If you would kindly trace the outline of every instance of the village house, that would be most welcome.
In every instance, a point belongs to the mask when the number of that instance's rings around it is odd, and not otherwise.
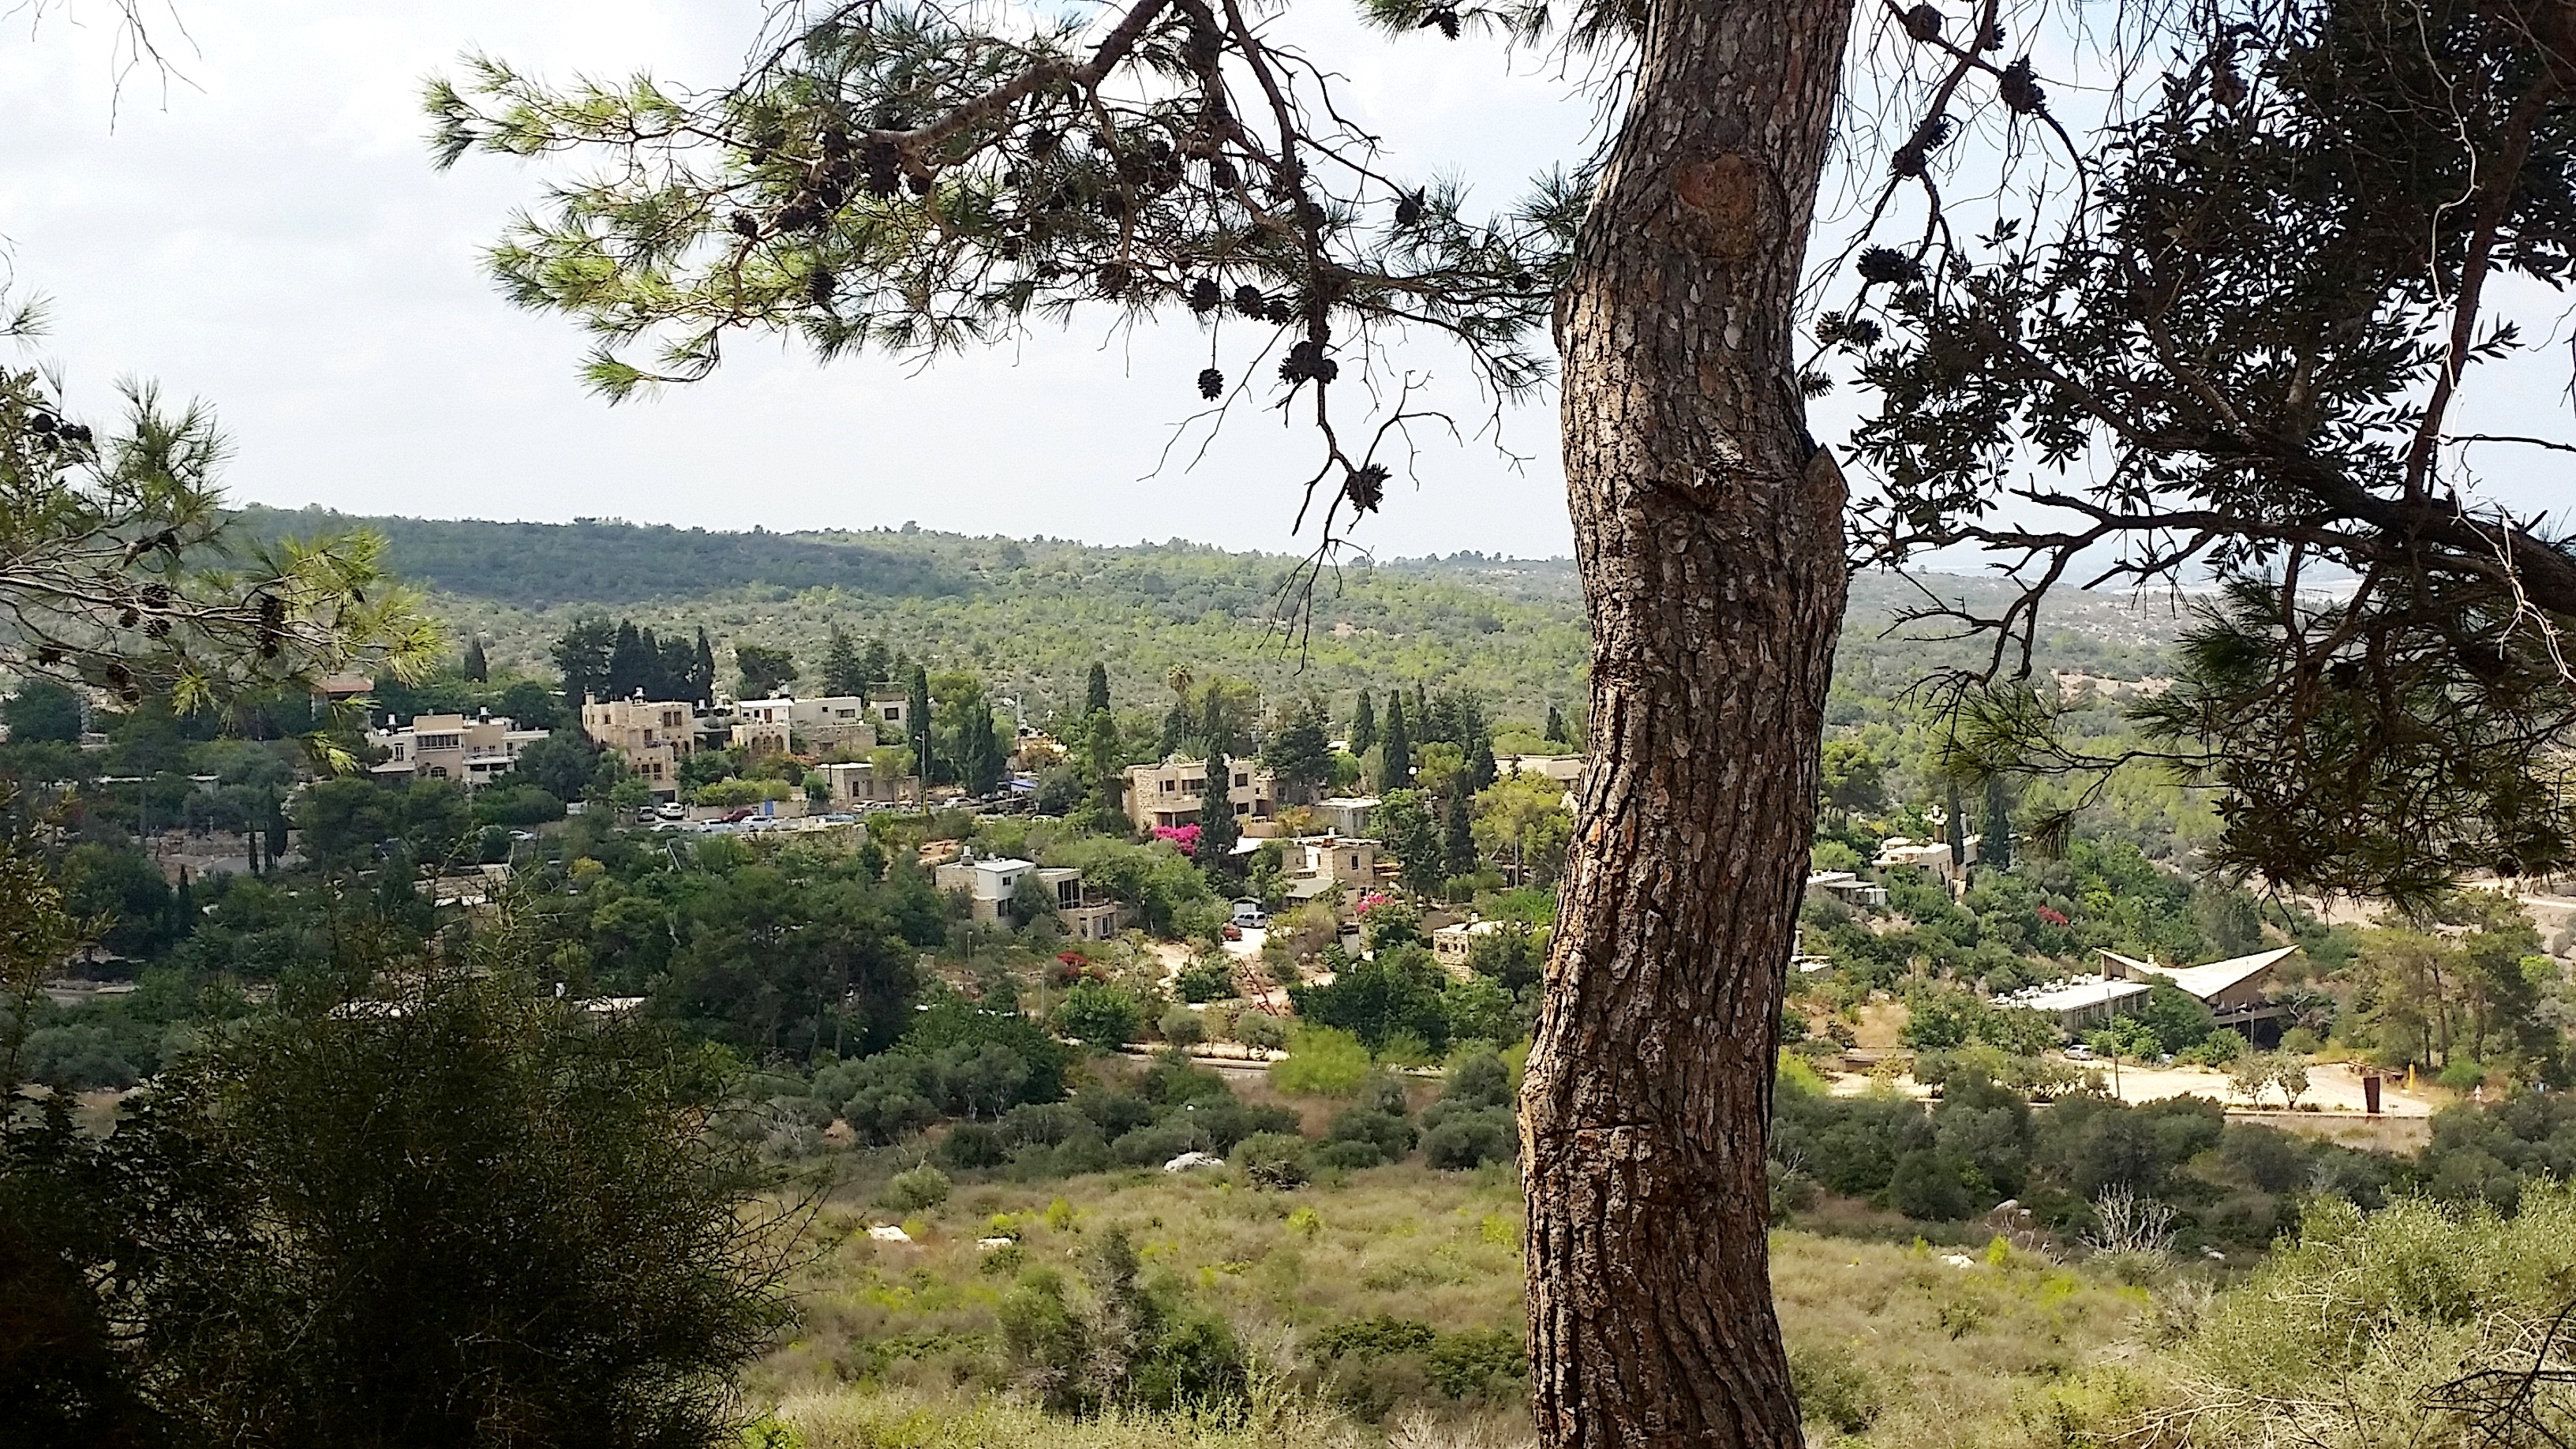
[[[1009,925],[1009,906],[1024,880],[1033,877],[1047,894],[1057,919],[1067,935],[1077,940],[1102,941],[1114,938],[1127,922],[1126,908],[1117,901],[1086,894],[1079,869],[1040,867],[1028,861],[1005,857],[985,859],[964,858],[937,866],[932,874],[935,887],[943,893],[966,893],[970,919],[978,925]]]
[[[2045,1011],[2056,1018],[2061,1029],[2075,1035],[2142,1008],[2155,984],[2166,980],[2207,1006],[2216,1025],[2235,1029],[2251,1038],[2258,1027],[2287,1017],[2287,1009],[2269,1000],[2272,969],[2298,949],[2288,946],[2191,967],[2171,968],[2101,949],[2104,964],[2101,976],[2059,981],[1997,998],[1997,1005]]]
[[[1471,922],[1462,922],[1440,927],[1432,932],[1432,952],[1439,965],[1456,979],[1465,980],[1472,974],[1471,958],[1475,943],[1480,939],[1498,934],[1507,929],[1506,923],[1491,919]]]
[[[1383,803],[1378,796],[1328,798],[1313,807],[1331,833],[1340,837],[1358,839],[1374,839],[1373,824],[1374,813]]]
[[[826,781],[829,803],[836,809],[863,805],[897,803],[912,792],[915,782],[911,776],[878,773],[870,762],[822,764],[809,769],[807,779],[819,777]]]
[[[855,696],[827,696],[810,698],[786,697],[734,702],[732,733],[738,743],[754,738],[763,741],[762,751],[772,747],[765,742],[776,739],[779,751],[798,746],[808,753],[826,754],[838,751],[862,753],[878,745],[878,731],[871,701]]]
[[[1806,893],[1810,900],[1833,901],[1856,907],[1885,907],[1888,903],[1888,894],[1885,886],[1861,878],[1852,872],[1842,871],[1812,872],[1806,882]]]
[[[1497,755],[1496,760],[1497,771],[1501,776],[1536,775],[1570,787],[1579,782],[1585,763],[1583,755],[1524,755]]]
[[[1368,888],[1376,879],[1376,842],[1334,835],[1295,838],[1284,843],[1284,872],[1288,879],[1288,893],[1292,899],[1303,902],[1324,898],[1339,900],[1351,890]]]
[[[454,780],[471,792],[512,769],[523,748],[550,735],[546,729],[519,729],[511,719],[481,711],[472,719],[460,714],[415,715],[409,724],[368,729],[366,742],[387,756],[369,770],[378,779],[392,781],[430,779]]]
[[[1965,868],[1980,861],[1980,836],[1968,835],[1964,842],[1963,858],[1954,863],[1950,846],[1945,842],[1917,842],[1904,837],[1891,837],[1884,841],[1872,864],[1878,870],[1901,869],[1921,870],[1946,882],[1955,883],[1963,879]]]
[[[678,788],[678,765],[695,751],[697,736],[691,706],[679,701],[649,701],[639,698],[584,703],[581,723],[588,738],[600,748],[619,751],[629,769],[659,796],[673,796]]]
[[[1129,816],[1137,829],[1174,828],[1198,823],[1206,789],[1205,762],[1174,755],[1157,764],[1130,766],[1126,772],[1125,798]],[[1276,781],[1272,773],[1245,760],[1231,761],[1232,778],[1226,793],[1238,820],[1269,820],[1277,811]]]

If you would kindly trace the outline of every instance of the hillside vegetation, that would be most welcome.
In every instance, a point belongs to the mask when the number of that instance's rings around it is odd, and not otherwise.
[[[1024,693],[1034,716],[1078,701],[1089,664],[1104,660],[1123,692],[1156,689],[1171,668],[1217,665],[1280,696],[1316,692],[1333,699],[1402,681],[1476,689],[1505,716],[1530,718],[1581,698],[1588,639],[1572,562],[1474,556],[1354,564],[1317,581],[1310,616],[1296,608],[1294,555],[1230,552],[1182,541],[1114,547],[904,530],[797,534],[716,532],[595,520],[566,525],[429,520],[250,508],[241,517],[246,533],[258,539],[362,526],[387,537],[394,571],[432,591],[433,607],[456,635],[482,637],[495,670],[552,673],[547,648],[576,617],[606,612],[674,637],[704,626],[723,645],[755,641],[816,662],[834,625],[934,666],[988,673],[1003,694]],[[2076,597],[2055,612],[2041,665],[2132,678],[2151,672],[2176,623],[2171,601]],[[1841,670],[1866,697],[1893,697],[1933,663],[1969,663],[1973,647],[1888,636],[1893,610],[1924,597],[1914,585],[1873,574],[1856,581]],[[1983,597],[1994,585],[1962,577],[1931,580],[1943,597]]]

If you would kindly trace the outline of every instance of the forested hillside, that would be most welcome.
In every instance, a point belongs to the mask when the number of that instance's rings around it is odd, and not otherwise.
[[[1508,560],[1471,554],[1357,565],[1325,574],[1314,591],[1310,627],[1294,631],[1293,555],[1228,552],[1182,541],[1115,547],[902,530],[815,534],[727,533],[597,520],[565,525],[379,518],[250,508],[241,519],[248,533],[263,538],[366,526],[389,539],[394,570],[432,590],[435,609],[458,636],[480,635],[495,669],[551,673],[548,646],[576,616],[607,611],[670,635],[705,627],[721,646],[755,641],[815,662],[835,624],[937,667],[970,668],[1025,692],[1034,714],[1078,697],[1089,664],[1104,660],[1123,695],[1157,688],[1171,668],[1218,669],[1280,694],[1315,692],[1331,698],[1405,681],[1477,690],[1505,717],[1533,719],[1580,698],[1587,639],[1573,566],[1569,560]],[[1888,634],[1893,611],[1924,596],[1912,583],[1870,574],[1856,581],[1841,670],[1851,724],[1873,713],[1856,702],[1897,697],[1934,663],[1969,661],[1971,648]],[[2058,606],[2041,666],[2134,678],[2157,671],[2157,650],[2176,627],[2171,602],[2076,598]],[[1977,597],[1995,586],[1965,577],[1934,579],[1944,597]]]

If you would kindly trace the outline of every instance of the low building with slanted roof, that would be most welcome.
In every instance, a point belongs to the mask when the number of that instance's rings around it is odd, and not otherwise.
[[[2197,999],[2211,1011],[2215,1024],[2250,1034],[2257,1024],[2286,1018],[2289,1009],[2268,999],[2272,969],[2298,949],[2292,945],[2191,967],[2170,968],[2105,950],[2098,951],[2105,963],[2101,976],[2065,979],[1997,998],[1996,1005],[2048,1012],[2069,1034],[2078,1034],[2119,1015],[2131,1014],[2143,1006],[2156,982],[2167,982]]]

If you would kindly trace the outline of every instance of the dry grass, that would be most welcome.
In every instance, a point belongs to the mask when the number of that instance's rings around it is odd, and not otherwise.
[[[1414,1401],[1376,1425],[1358,1424],[1320,1404],[1301,1347],[1323,1325],[1384,1313],[1453,1329],[1520,1328],[1520,1194],[1508,1173],[1447,1174],[1406,1163],[1282,1193],[1246,1188],[1224,1174],[1120,1173],[1045,1184],[964,1184],[944,1207],[909,1220],[916,1244],[872,1242],[864,1228],[891,1219],[858,1196],[828,1205],[813,1228],[819,1253],[804,1275],[805,1328],[764,1363],[752,1387],[809,1445],[895,1449],[1058,1445],[1087,1449],[1149,1444],[1327,1446],[1391,1443],[1406,1449],[1512,1449],[1528,1440],[1516,1410],[1490,1404]],[[1810,1408],[1810,1441],[1913,1448],[2053,1442],[2061,1391],[2086,1369],[2134,1351],[2148,1326],[2149,1295],[2097,1273],[2026,1254],[1972,1252],[1972,1267],[1952,1266],[1946,1248],[1891,1246],[1782,1231],[1774,1235],[1774,1283],[1783,1324]],[[1019,1236],[1015,1265],[1077,1267],[1109,1225],[1128,1228],[1152,1272],[1167,1273],[1231,1321],[1269,1378],[1246,1413],[1170,1420],[1128,1415],[1078,1423],[1049,1417],[1017,1400],[994,1346],[994,1312],[1013,1274],[991,1272],[975,1240],[999,1227]]]

